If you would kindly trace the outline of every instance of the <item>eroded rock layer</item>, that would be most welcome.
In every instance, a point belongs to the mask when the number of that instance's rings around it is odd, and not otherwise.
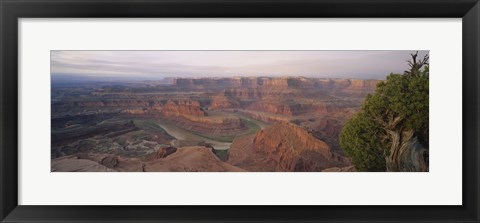
[[[260,131],[255,136],[247,136],[235,139],[230,149],[230,154],[228,163],[250,171],[320,171],[327,168],[334,167],[343,167],[350,164],[349,159],[331,151],[329,146],[324,142],[314,136],[304,129],[293,124],[285,123],[279,123],[268,127]]]

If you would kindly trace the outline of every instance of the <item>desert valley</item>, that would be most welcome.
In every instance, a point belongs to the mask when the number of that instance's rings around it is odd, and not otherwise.
[[[358,110],[366,95],[374,91],[378,80],[307,78],[298,76],[278,77],[240,77],[170,78],[154,81],[88,81],[73,83],[52,80],[52,166],[51,171],[260,171],[353,171],[354,167],[339,147],[338,137],[345,122]]]

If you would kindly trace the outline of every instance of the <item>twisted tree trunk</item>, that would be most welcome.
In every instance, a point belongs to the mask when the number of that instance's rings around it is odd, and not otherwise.
[[[389,156],[386,157],[386,161],[387,171],[400,172],[422,172],[429,171],[428,158],[429,155],[428,148],[426,148],[419,143],[417,137],[414,137],[414,130],[387,130],[387,132],[391,138],[392,143]]]

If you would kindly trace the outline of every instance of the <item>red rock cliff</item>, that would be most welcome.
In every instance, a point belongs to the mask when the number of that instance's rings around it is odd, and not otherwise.
[[[342,167],[350,164],[347,158],[331,152],[329,146],[324,142],[316,138],[307,131],[302,128],[292,124],[286,123],[278,123],[262,130],[253,136],[238,137],[232,144],[230,150],[230,156],[228,162],[236,166],[252,171],[319,171],[331,167]]]

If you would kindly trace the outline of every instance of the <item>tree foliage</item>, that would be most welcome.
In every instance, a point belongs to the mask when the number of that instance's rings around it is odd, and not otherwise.
[[[410,69],[401,74],[392,74],[388,75],[385,81],[379,82],[373,95],[367,95],[360,111],[356,114],[346,123],[341,132],[339,140],[340,146],[351,159],[357,170],[364,171],[386,171],[386,159],[390,152],[392,140],[388,133],[390,131],[395,131],[400,132],[410,130],[414,130],[414,135],[424,147],[428,148],[429,120],[429,77],[428,54],[422,60],[417,60],[417,53],[412,54],[412,60],[408,61]]]

